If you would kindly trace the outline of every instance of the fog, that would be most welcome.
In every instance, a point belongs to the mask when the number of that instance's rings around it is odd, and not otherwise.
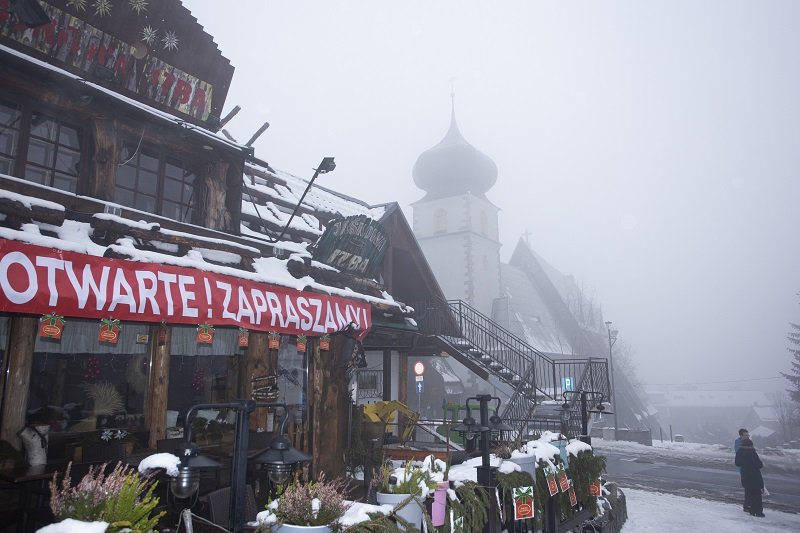
[[[243,143],[267,120],[272,125],[255,144],[257,156],[282,170],[309,178],[323,156],[335,156],[338,167],[320,183],[373,203],[398,201],[411,221],[410,203],[424,196],[411,179],[411,169],[418,155],[438,142],[448,129],[453,86],[457,119],[464,138],[497,162],[498,182],[486,196],[501,209],[501,256],[506,260],[526,229],[531,246],[557,269],[573,275],[602,306],[604,317],[620,329],[619,339],[632,347],[641,378],[649,384],[731,381],[730,386],[788,388],[778,372],[790,369],[786,338],[789,321],[800,323],[800,208],[800,86],[798,75],[800,3],[740,1],[516,2],[406,0],[402,2],[293,0],[285,2],[185,0],[186,4],[236,68],[225,111],[237,104],[244,109],[226,128]]]

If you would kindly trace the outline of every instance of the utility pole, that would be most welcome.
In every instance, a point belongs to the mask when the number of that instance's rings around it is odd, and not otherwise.
[[[610,378],[610,385],[611,389],[610,394],[610,398],[613,412],[614,428],[614,440],[618,441],[618,430],[617,407],[615,402],[616,394],[614,383],[613,347],[617,339],[618,330],[614,329],[613,331],[611,328],[612,322],[610,321],[605,322],[608,334],[609,356]]]

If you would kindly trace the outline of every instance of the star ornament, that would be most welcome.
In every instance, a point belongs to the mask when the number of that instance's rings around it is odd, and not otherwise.
[[[85,11],[86,9],[87,4],[87,0],[68,0],[67,3],[68,5],[73,6],[76,10],[81,11]]]
[[[93,4],[94,10],[94,14],[101,16],[106,16],[110,15],[113,6],[110,0],[96,0]]]
[[[147,11],[148,2],[145,0],[129,0],[129,5],[131,10],[136,12],[137,14],[141,14]]]
[[[141,35],[142,39],[146,44],[151,45],[156,41],[157,37],[157,30],[151,26],[147,24],[141,31]]]
[[[170,50],[170,51],[178,49],[179,40],[176,34],[173,30],[169,30],[165,32],[165,36],[162,40],[165,50]]]

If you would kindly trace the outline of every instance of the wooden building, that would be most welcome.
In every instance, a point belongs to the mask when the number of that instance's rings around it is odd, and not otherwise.
[[[23,2],[0,1],[0,351],[2,412],[0,438],[19,448],[18,431],[28,425],[46,426],[54,453],[72,453],[63,443],[89,442],[108,430],[130,432],[151,448],[181,422],[190,405],[251,397],[261,378],[275,376],[278,391],[269,396],[289,405],[296,443],[313,454],[314,471],[339,471],[348,428],[349,394],[343,331],[355,325],[355,336],[390,360],[414,343],[410,310],[390,295],[395,289],[407,299],[441,294],[397,205],[375,207],[315,185],[286,228],[308,182],[274,170],[254,156],[252,149],[217,134],[233,67],[180,1],[104,3],[102,9],[67,0]],[[251,417],[251,429],[270,429],[272,418],[261,409]],[[355,261],[364,249],[354,245],[353,231],[363,231],[362,244],[372,246],[369,261]],[[325,229],[347,225],[351,223],[341,243]],[[229,419],[223,412],[207,415],[222,427]],[[39,17],[21,6],[42,5]],[[321,258],[321,236],[331,253]],[[319,341],[330,334],[330,347]]]

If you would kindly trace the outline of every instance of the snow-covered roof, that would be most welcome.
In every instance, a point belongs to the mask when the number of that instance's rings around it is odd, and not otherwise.
[[[706,390],[675,390],[663,392],[663,404],[672,407],[711,407],[718,408],[741,407],[768,408],[772,403],[765,393],[759,391],[737,390],[724,391]]]

